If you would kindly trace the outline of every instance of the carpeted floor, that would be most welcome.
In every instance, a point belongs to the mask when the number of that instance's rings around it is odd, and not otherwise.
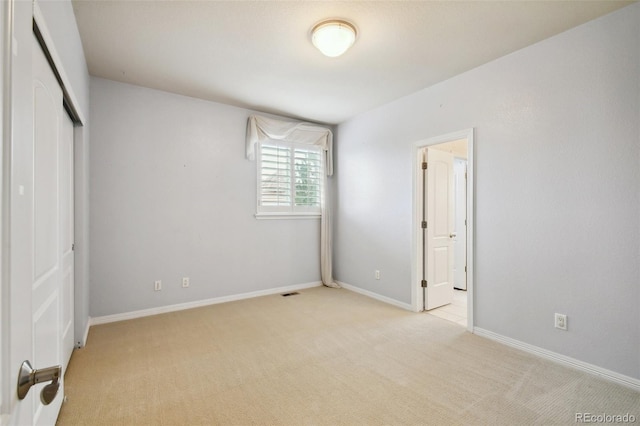
[[[58,418],[58,425],[476,425],[575,424],[576,413],[609,414],[632,414],[640,424],[640,393],[468,333],[458,325],[431,315],[411,313],[342,289],[338,290],[318,287],[290,297],[270,296],[91,327],[87,347],[75,351],[65,378],[67,399]]]

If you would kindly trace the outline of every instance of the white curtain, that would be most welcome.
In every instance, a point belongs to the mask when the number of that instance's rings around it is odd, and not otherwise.
[[[321,226],[320,249],[321,277],[324,286],[339,288],[338,284],[332,278],[332,242],[331,211],[330,205],[331,195],[327,176],[333,176],[333,133],[327,128],[309,123],[278,120],[255,115],[251,115],[248,120],[246,142],[246,157],[250,160],[255,160],[256,143],[267,140],[279,140],[304,144],[321,146],[325,154],[323,158],[326,174],[323,179],[323,191],[321,199]]]
[[[321,279],[325,286],[335,288],[341,288],[333,279],[332,272],[332,241],[331,200],[331,194],[327,174],[323,178],[323,191],[321,199],[321,224],[320,247]],[[328,170],[327,160],[328,156],[325,156],[325,170]]]

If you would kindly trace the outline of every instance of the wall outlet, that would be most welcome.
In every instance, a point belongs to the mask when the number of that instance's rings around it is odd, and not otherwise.
[[[375,278],[376,280],[380,280],[380,271],[378,270],[373,271],[375,272]]]
[[[190,284],[189,277],[183,277],[182,280],[182,287],[184,288],[189,287]]]
[[[161,280],[156,280],[154,284],[154,290],[156,291],[160,291],[162,289],[162,285]]]
[[[567,330],[567,316],[564,314],[555,313],[555,328],[557,328],[563,330]]]

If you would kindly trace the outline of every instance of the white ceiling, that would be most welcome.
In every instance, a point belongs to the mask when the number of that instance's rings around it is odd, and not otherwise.
[[[122,1],[74,0],[73,4],[90,73],[95,76],[272,113],[333,124],[441,81],[629,4],[617,1],[258,1]],[[340,58],[325,58],[310,42],[309,29],[324,18],[343,18],[355,23],[360,33],[353,48]]]

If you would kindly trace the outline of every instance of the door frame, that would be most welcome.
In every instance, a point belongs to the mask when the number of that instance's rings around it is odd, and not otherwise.
[[[424,191],[422,177],[422,153],[424,148],[435,145],[462,139],[467,139],[467,179],[466,183],[467,189],[467,226],[466,231],[467,245],[466,249],[467,259],[467,330],[473,333],[474,323],[473,307],[474,295],[474,232],[475,212],[474,195],[475,161],[474,128],[462,130],[425,139],[415,142],[412,149],[413,169],[412,177],[413,185],[412,250],[412,266],[411,270],[412,282],[411,291],[412,309],[416,312],[423,311],[422,298],[423,290],[421,286],[423,249],[422,244],[422,207],[424,200]]]
[[[464,181],[464,209],[459,209],[457,201],[458,193],[458,187],[454,191],[455,202],[454,215],[455,229],[457,233],[460,230],[457,226],[457,218],[459,212],[464,212],[465,217],[464,218],[465,223],[464,228],[466,229],[467,216],[466,207],[466,192],[466,177],[468,169],[468,158],[463,158],[454,154],[454,177],[455,175],[456,163],[460,162],[464,163],[464,172],[465,176],[463,177]],[[466,231],[464,237],[463,243],[464,241],[464,265],[466,266],[467,261],[466,256],[466,247],[467,243],[466,238]],[[460,240],[454,240],[454,256],[456,256],[457,246]],[[465,286],[464,291],[467,291],[466,275],[465,271]],[[456,287],[456,279],[454,275],[454,289],[459,287]],[[454,261],[454,266],[459,262]],[[456,181],[454,180],[454,186]]]

